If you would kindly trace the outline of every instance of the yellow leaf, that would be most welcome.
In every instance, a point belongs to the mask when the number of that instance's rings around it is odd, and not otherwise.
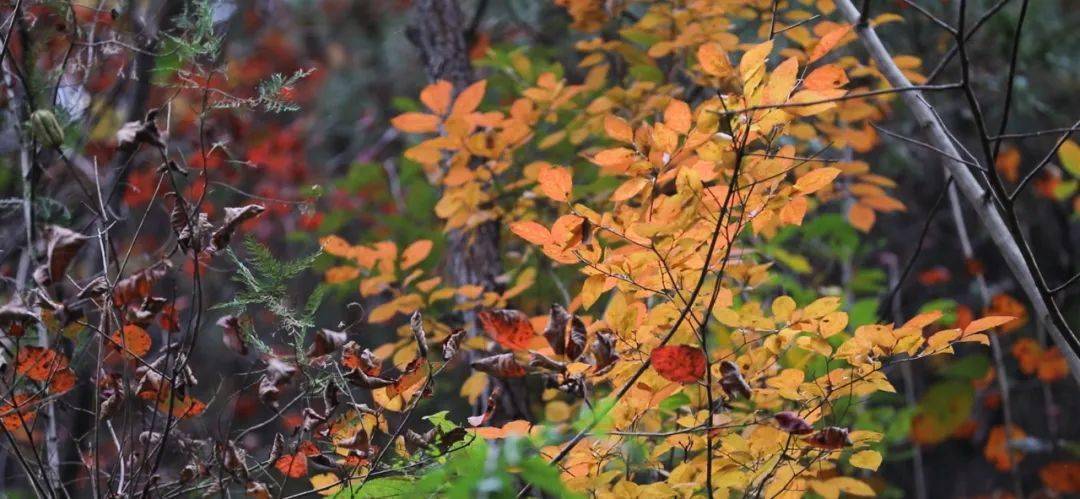
[[[745,52],[739,63],[739,70],[744,82],[748,80],[762,70],[767,56],[770,54],[773,47],[773,41],[770,40],[763,43],[756,45]]]
[[[856,479],[848,477],[835,477],[828,480],[828,484],[836,488],[840,491],[848,494],[860,496],[872,496],[876,495],[875,491],[866,483]]]
[[[780,296],[773,301],[771,305],[771,310],[774,317],[780,320],[787,321],[790,317],[792,313],[796,308],[796,303],[790,296]]]
[[[459,393],[461,397],[466,397],[470,404],[475,404],[487,386],[488,382],[488,375],[482,372],[474,370],[472,374],[468,377],[462,385]]]
[[[790,57],[784,61],[773,70],[764,91],[765,104],[779,104],[785,102],[790,94],[795,85],[798,75],[798,60],[794,57]]]
[[[430,114],[415,112],[409,112],[397,116],[391,120],[391,125],[403,132],[410,133],[429,133],[437,131],[440,123],[439,117]]]
[[[539,185],[542,192],[547,196],[554,200],[563,202],[567,201],[572,189],[572,177],[568,168],[560,167],[550,167],[541,170],[538,176]]]
[[[588,277],[583,284],[580,294],[583,309],[589,309],[604,291],[606,276],[599,274]]]
[[[718,43],[706,43],[699,47],[697,53],[697,58],[700,65],[704,72],[713,76],[721,77],[729,75],[734,69],[729,60],[726,53]]]
[[[882,456],[877,451],[869,450],[864,450],[856,453],[851,456],[849,462],[851,465],[856,467],[876,471],[882,462]]]
[[[830,337],[844,330],[849,321],[848,315],[841,311],[833,311],[821,318],[819,322],[819,331],[823,337]]]
[[[806,213],[808,207],[808,203],[805,196],[798,196],[793,198],[780,209],[779,216],[781,222],[794,225],[801,225]]]
[[[805,194],[813,193],[826,186],[831,184],[841,171],[837,168],[833,167],[824,167],[809,171],[798,179],[795,184],[795,189]]]
[[[948,329],[936,333],[927,340],[927,347],[931,352],[935,351],[960,337],[961,333],[960,329]]]
[[[1062,144],[1057,153],[1060,161],[1063,167],[1075,176],[1080,176],[1080,146],[1073,140],[1067,140]]]
[[[313,490],[316,490],[320,495],[327,496],[333,495],[340,491],[343,487],[339,484],[340,478],[336,475],[330,472],[312,476],[310,480]]]
[[[397,314],[398,310],[398,304],[395,299],[393,300],[375,307],[368,316],[368,322],[373,323],[382,323],[387,321]]]
[[[817,299],[805,308],[804,312],[807,317],[812,318],[820,318],[840,308],[841,300],[839,297],[831,296]]]
[[[401,259],[401,270],[408,269],[424,260],[429,255],[433,245],[432,241],[428,240],[418,240],[411,244],[402,252]]]

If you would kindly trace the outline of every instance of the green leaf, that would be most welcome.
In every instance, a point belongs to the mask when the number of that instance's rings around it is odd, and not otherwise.
[[[375,498],[402,497],[420,492],[417,487],[418,482],[406,478],[398,477],[388,477],[369,480],[361,486],[355,486],[351,488],[343,490],[334,496],[337,498]]]

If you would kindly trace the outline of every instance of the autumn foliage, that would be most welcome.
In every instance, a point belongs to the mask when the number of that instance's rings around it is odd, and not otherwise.
[[[151,16],[138,8],[28,1],[2,7],[5,136],[2,214],[12,220],[2,266],[0,405],[0,487],[50,497],[240,495],[255,497],[520,496],[671,497],[823,497],[927,494],[927,455],[960,441],[996,481],[978,493],[1080,494],[1075,429],[1059,431],[1055,393],[1076,402],[1071,344],[1044,331],[1068,284],[1025,283],[990,263],[1000,238],[973,246],[952,177],[925,175],[936,196],[929,204],[888,164],[888,123],[904,112],[898,93],[969,90],[968,59],[960,14],[961,84],[940,84],[920,54],[892,54],[890,63],[916,87],[895,89],[895,75],[859,47],[872,30],[947,24],[912,2],[864,2],[858,23],[841,15],[849,1],[602,2],[590,0],[540,2],[567,39],[496,26],[520,13],[480,2],[470,24],[452,1],[372,2],[387,19],[413,19],[391,43],[416,43],[428,79],[413,94],[396,87],[358,119],[364,149],[330,133],[325,111],[351,55],[333,35],[304,48],[287,33],[298,21],[218,2],[164,2]],[[1066,228],[1076,220],[1080,148],[1067,130],[1041,164],[1029,169],[1019,139],[1001,147],[1004,122],[985,167],[966,157],[989,186],[1033,187],[1033,203],[1050,203]],[[1041,391],[1052,432],[1042,432],[1011,395]],[[498,256],[479,263],[494,276],[450,262],[473,245],[498,247]],[[372,7],[329,1],[312,6],[331,25]],[[952,238],[951,257],[927,261],[923,243]],[[462,43],[432,48],[425,30],[445,29]],[[937,211],[952,212],[955,228],[930,231]],[[473,74],[447,74],[455,55]],[[941,151],[912,138],[904,146]]]

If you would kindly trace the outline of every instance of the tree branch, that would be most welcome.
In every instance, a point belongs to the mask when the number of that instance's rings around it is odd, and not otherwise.
[[[1052,338],[1068,361],[1072,375],[1080,383],[1080,344],[1065,323],[1059,309],[1032,269],[1033,262],[1028,261],[1017,240],[999,211],[995,209],[990,193],[980,184],[966,165],[953,159],[960,156],[945,127],[919,91],[900,92],[901,97],[929,137],[929,142],[948,154],[943,159],[944,166],[955,179],[955,185],[978,215],[1009,268],[1031,302],[1038,320],[1045,321]],[[900,89],[913,87],[893,61],[891,56],[872,27],[856,30],[867,50],[891,85]],[[852,23],[856,23],[861,15],[850,0],[837,0],[836,4],[841,13]]]

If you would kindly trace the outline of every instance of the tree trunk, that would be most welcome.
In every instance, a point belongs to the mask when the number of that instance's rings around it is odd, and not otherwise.
[[[452,83],[457,93],[475,80],[470,61],[466,37],[467,23],[456,0],[418,0],[416,4],[416,25],[410,30],[409,37],[418,48],[430,81],[446,80]],[[455,286],[478,285],[487,290],[496,291],[500,289],[496,279],[502,272],[499,244],[500,240],[500,220],[485,222],[473,229],[453,229],[448,231],[445,270],[449,280]],[[529,417],[524,380],[508,380],[495,418],[501,421]],[[464,314],[465,326],[470,336],[479,335],[475,311],[469,311]],[[487,396],[479,398],[478,404],[486,404]],[[477,410],[482,412],[485,408],[481,405]]]

